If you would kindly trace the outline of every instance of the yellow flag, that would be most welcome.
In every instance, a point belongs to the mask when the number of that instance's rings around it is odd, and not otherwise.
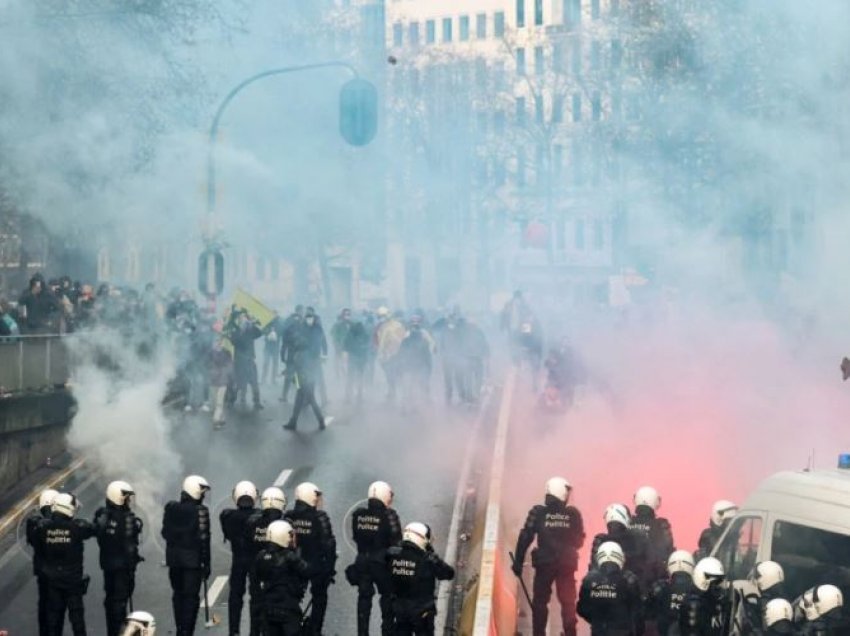
[[[251,317],[259,321],[261,328],[266,326],[274,319],[274,312],[260,301],[240,288],[237,288],[231,304],[243,309],[247,311]]]

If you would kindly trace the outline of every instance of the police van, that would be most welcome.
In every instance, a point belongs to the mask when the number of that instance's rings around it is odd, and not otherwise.
[[[756,563],[768,560],[777,561],[785,572],[785,596],[792,601],[809,588],[826,583],[839,586],[846,598],[850,598],[850,455],[841,455],[838,470],[800,471],[780,472],[765,479],[747,499],[718,542],[712,554],[724,564],[728,579],[739,589],[749,587],[746,581]]]

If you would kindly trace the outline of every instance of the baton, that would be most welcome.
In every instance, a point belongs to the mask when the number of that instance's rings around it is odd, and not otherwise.
[[[530,607],[532,606],[532,600],[530,596],[525,583],[521,575],[516,575],[520,583],[521,587]],[[514,553],[509,551],[508,553],[511,560],[512,566],[516,563]]]

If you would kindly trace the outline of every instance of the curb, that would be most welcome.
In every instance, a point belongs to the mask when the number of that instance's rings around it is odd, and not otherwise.
[[[38,485],[5,515],[0,520],[0,537],[4,536],[8,532],[17,525],[20,519],[32,510],[33,506],[37,502],[41,492],[46,489],[54,488],[65,481],[85,464],[85,459],[81,458],[75,460],[66,468],[59,473],[48,479],[42,482]]]

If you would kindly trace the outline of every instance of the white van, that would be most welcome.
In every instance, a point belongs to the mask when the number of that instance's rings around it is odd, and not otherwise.
[[[804,591],[816,585],[830,583],[841,588],[846,598],[850,598],[850,469],[780,472],[764,480],[745,502],[719,541],[712,554],[724,564],[729,580],[736,582],[736,587],[747,587],[743,583],[756,563],[770,559],[781,564],[785,573],[786,598],[793,601]],[[847,465],[846,459],[843,455],[841,464]]]

